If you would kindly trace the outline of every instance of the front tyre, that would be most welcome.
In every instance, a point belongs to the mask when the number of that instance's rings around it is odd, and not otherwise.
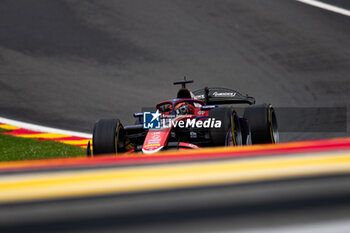
[[[125,131],[119,119],[101,119],[95,123],[93,131],[93,155],[113,154],[126,152],[125,147],[126,136]]]

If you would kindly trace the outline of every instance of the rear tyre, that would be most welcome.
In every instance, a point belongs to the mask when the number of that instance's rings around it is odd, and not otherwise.
[[[95,123],[93,131],[93,155],[113,154],[125,152],[125,135],[126,137],[125,131],[119,119],[101,119]]]
[[[238,116],[236,112],[232,108],[226,107],[221,107],[223,108],[218,108],[211,110],[209,114],[209,118],[221,121],[221,128],[210,128],[209,131],[212,143],[212,146],[233,146],[242,145],[242,135]]]
[[[259,105],[255,105],[247,107],[244,112],[244,116],[248,121],[251,131],[251,136],[252,144],[275,143],[279,143],[279,135],[276,115],[274,110],[271,104],[261,104]]]

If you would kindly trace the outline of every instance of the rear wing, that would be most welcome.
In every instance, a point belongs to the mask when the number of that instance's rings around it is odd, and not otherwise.
[[[237,91],[225,88],[207,88],[206,86],[206,88],[194,91],[193,93],[197,99],[204,101],[207,104],[251,104],[249,105],[255,104],[255,98],[247,95],[243,95]]]

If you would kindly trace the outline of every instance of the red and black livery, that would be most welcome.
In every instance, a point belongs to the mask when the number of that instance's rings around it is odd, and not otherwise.
[[[274,110],[271,104],[255,104],[255,99],[247,95],[243,95],[236,91],[225,88],[206,88],[191,92],[185,85],[194,81],[186,79],[175,83],[173,85],[182,85],[175,99],[172,99],[158,103],[155,110],[159,112],[162,123],[161,127],[157,129],[150,129],[144,128],[143,121],[143,112],[134,113],[134,117],[137,119],[134,125],[124,126],[119,119],[102,119],[96,122],[93,129],[92,152],[89,144],[87,150],[88,155],[96,155],[134,152],[153,153],[164,150],[179,149],[195,149],[203,147],[232,146],[236,146],[267,143],[277,143],[279,140],[276,115]],[[197,125],[192,124],[190,127],[176,127],[178,122],[187,120],[191,122],[204,121]],[[210,126],[209,120],[221,122],[220,127],[212,127],[214,123]],[[206,120],[210,127],[196,127],[203,125]],[[237,105],[247,105],[248,106],[238,108]],[[237,109],[241,110],[241,115],[239,115]],[[170,121],[174,123],[164,124]]]

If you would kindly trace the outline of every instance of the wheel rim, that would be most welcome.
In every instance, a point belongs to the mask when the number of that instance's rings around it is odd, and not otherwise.
[[[115,136],[115,153],[118,153],[118,139],[119,135],[118,131],[120,123],[118,122],[116,129]]]
[[[273,143],[278,143],[279,141],[279,134],[278,129],[276,116],[274,110],[270,104],[269,109],[269,122],[270,134],[272,142]]]
[[[242,145],[242,140],[241,131],[239,126],[239,122],[237,117],[234,112],[231,116],[231,124],[227,133],[226,138],[226,146],[237,146]]]

